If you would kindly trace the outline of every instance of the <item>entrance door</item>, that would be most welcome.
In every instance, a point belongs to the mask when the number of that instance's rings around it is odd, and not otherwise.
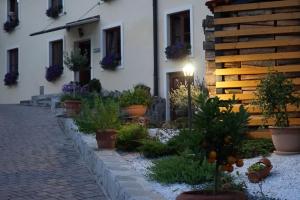
[[[75,46],[80,49],[82,55],[86,53],[88,60],[88,65],[86,69],[87,70],[81,70],[79,73],[79,82],[81,86],[88,84],[91,79],[91,44],[90,40],[85,40],[87,41],[83,41],[77,42]]]
[[[185,78],[183,72],[174,72],[169,74],[169,91],[171,92],[173,90],[178,89],[180,85],[185,83]],[[179,117],[177,113],[176,115],[176,108],[173,104],[172,106],[172,102],[170,102],[170,118],[172,121],[177,119]]]

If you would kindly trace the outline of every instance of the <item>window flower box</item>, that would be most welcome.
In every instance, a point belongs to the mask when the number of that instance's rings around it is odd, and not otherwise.
[[[19,20],[17,19],[11,19],[13,20],[8,20],[8,21],[4,23],[4,30],[7,32],[12,32],[15,28],[16,27],[19,25]]]
[[[190,54],[191,52],[191,46],[190,44],[176,43],[176,44],[168,46],[165,51],[167,59],[178,59],[183,58]]]
[[[15,72],[8,72],[5,76],[4,82],[6,86],[10,86],[15,85],[17,84],[17,80],[19,75],[19,73]]]
[[[50,7],[46,12],[46,14],[48,17],[55,18],[59,17],[59,15],[62,11],[62,6],[60,5],[61,6]]]
[[[115,70],[120,64],[120,60],[117,55],[116,57],[115,54],[110,54],[106,56],[102,59],[102,60],[100,64],[101,64],[102,68],[108,70]]]
[[[63,67],[58,65],[53,65],[47,68],[46,69],[46,80],[50,82],[56,81],[63,73]]]

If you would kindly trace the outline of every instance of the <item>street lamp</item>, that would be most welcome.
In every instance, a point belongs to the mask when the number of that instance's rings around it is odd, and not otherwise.
[[[195,69],[193,65],[191,63],[187,63],[183,68],[183,72],[185,77],[187,81],[188,89],[188,123],[189,131],[191,134],[192,126],[192,108],[191,85],[193,81]]]

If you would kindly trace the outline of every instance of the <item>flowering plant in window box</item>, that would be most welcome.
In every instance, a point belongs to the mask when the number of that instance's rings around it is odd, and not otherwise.
[[[62,11],[62,7],[60,4],[59,6],[49,7],[51,8],[47,9],[46,14],[47,16],[53,18],[57,18]]]
[[[120,58],[114,54],[110,54],[106,55],[102,60],[101,63],[100,63],[103,69],[110,70],[115,70],[118,65],[119,67],[120,63]]]
[[[10,32],[14,30],[16,26],[20,25],[19,24],[19,20],[17,19],[10,19],[12,20],[8,20],[8,21],[4,23],[4,29],[6,32]]]
[[[176,44],[168,46],[165,51],[167,59],[177,59],[182,58],[190,54],[191,52],[191,46],[190,44],[176,43]]]
[[[46,69],[46,80],[50,82],[56,81],[63,73],[63,67],[58,65],[53,65],[47,68]]]
[[[19,74],[18,72],[8,72],[5,76],[4,82],[6,86],[16,85],[17,83],[17,81]]]

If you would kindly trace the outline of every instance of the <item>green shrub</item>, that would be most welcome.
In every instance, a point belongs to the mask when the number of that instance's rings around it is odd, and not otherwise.
[[[167,144],[171,152],[178,153],[180,154],[186,150],[191,150],[192,152],[197,154],[202,152],[201,143],[202,145],[203,140],[202,135],[198,133],[192,131],[190,134],[189,131],[185,129],[182,129],[179,134],[170,139]]]
[[[147,139],[142,141],[142,145],[139,149],[140,152],[147,158],[156,158],[164,156],[169,155],[171,152],[167,145],[163,143],[158,140],[152,139]]]
[[[88,84],[89,90],[89,92],[92,92],[101,93],[102,87],[101,82],[97,79],[94,79],[90,80]]]
[[[148,135],[147,130],[147,129],[137,124],[130,124],[120,127],[122,128],[118,131],[117,148],[117,149],[125,151],[137,151],[137,149],[141,146],[142,142],[142,140],[146,139]]]
[[[274,149],[274,147],[272,141],[268,139],[257,139],[253,140],[249,139],[244,141],[243,141],[239,149],[239,155],[244,158],[251,158],[259,156],[266,156],[270,154]]]
[[[151,103],[151,96],[149,92],[145,89],[141,87],[137,87],[132,90],[124,91],[120,97],[119,102],[120,100],[120,106],[123,107],[127,107],[131,105],[142,105],[149,106]]]
[[[153,166],[149,168],[149,173],[148,175],[150,179],[158,182],[164,184],[184,183],[192,185],[195,185],[211,181],[213,180],[213,176],[214,166],[209,164],[208,164],[206,160],[201,161],[197,158],[190,156],[184,155],[179,156],[174,156],[162,159],[155,161]]]
[[[65,94],[61,96],[60,101],[63,102],[67,100],[80,100],[78,101],[82,100],[82,97],[78,95],[75,95]]]

